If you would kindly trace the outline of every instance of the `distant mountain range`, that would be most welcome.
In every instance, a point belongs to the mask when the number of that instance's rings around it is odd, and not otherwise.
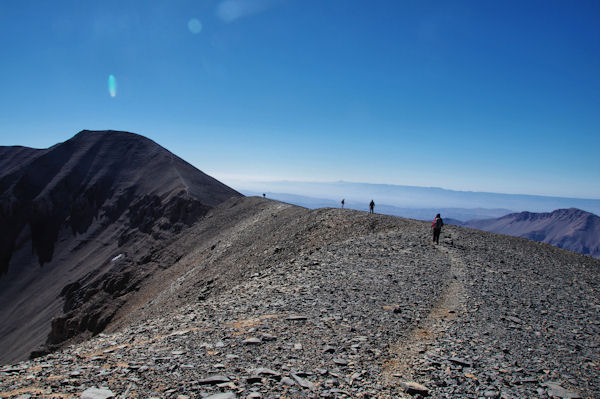
[[[239,193],[205,174],[147,138],[131,133],[112,131],[82,131],[71,139],[46,149],[36,149],[16,146],[0,147],[0,321],[0,362],[21,359],[43,344],[54,345],[82,334],[96,334],[106,326],[129,293],[162,262],[152,254],[205,215],[213,207],[232,197],[242,197]],[[182,255],[171,253],[174,258]]]
[[[568,209],[560,209],[546,213],[534,213],[530,212],[512,213],[498,218],[481,220],[473,220],[463,223],[455,223],[462,226],[502,234],[526,238],[595,257],[600,259],[600,217],[579,209],[572,208]]]
[[[270,181],[237,181],[233,179],[223,179],[228,184],[241,192],[268,193],[275,193],[333,201],[336,207],[344,198],[348,204],[353,203],[361,204],[361,209],[366,209],[366,205],[372,198],[377,205],[384,205],[402,209],[466,209],[470,210],[478,209],[480,214],[476,216],[464,215],[460,217],[456,215],[445,215],[460,220],[465,221],[471,218],[489,218],[501,216],[497,213],[486,215],[482,210],[503,210],[504,214],[523,211],[540,212],[549,212],[556,209],[569,208],[578,208],[596,214],[600,214],[600,199],[588,199],[555,197],[534,195],[508,194],[450,190],[436,187],[425,187],[349,182],[344,181],[332,182]]]
[[[421,220],[432,220],[437,213],[441,213],[446,218],[456,219],[457,224],[467,220],[476,219],[494,218],[513,212],[507,209],[469,208],[460,208],[442,207],[438,208],[428,207],[430,208],[404,207],[396,206],[376,201],[375,212],[390,215]],[[336,208],[341,206],[341,200],[335,200],[323,198],[316,198],[293,194],[272,192],[268,192],[264,194],[269,198],[312,209],[328,207]],[[345,199],[344,207],[348,209],[362,210],[367,211],[369,201],[358,201],[349,199]],[[246,195],[262,195],[262,193],[251,191],[241,191]]]

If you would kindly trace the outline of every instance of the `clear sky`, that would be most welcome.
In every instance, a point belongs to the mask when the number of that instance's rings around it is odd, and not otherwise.
[[[450,189],[600,198],[600,1],[552,1],[298,0],[150,1],[104,0],[50,1],[0,0],[0,145],[23,145],[41,148],[66,140],[82,129],[128,130],[149,137],[207,173],[228,182],[236,179],[328,181],[338,180],[442,187]]]

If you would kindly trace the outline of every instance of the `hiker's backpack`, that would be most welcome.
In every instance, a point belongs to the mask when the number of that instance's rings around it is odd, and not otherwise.
[[[442,226],[442,219],[440,218],[435,218],[435,220],[433,226],[436,229],[440,229]]]

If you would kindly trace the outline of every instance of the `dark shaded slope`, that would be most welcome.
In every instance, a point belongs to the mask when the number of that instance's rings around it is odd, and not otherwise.
[[[209,207],[213,206],[237,193],[201,172],[148,139],[138,135],[122,132],[97,132],[83,131],[70,140],[46,150],[34,150],[21,147],[4,148],[8,161],[3,167],[0,177],[1,202],[2,206],[0,240],[0,272],[6,272],[16,237],[26,225],[30,226],[34,250],[41,264],[51,260],[59,230],[66,225],[76,234],[88,231],[95,218],[105,225],[115,222],[128,209],[130,226],[148,232],[153,221],[164,215],[173,224],[180,222],[190,224]]]
[[[556,210],[548,213],[536,213],[526,212],[510,214],[496,219],[477,220],[466,222],[464,226],[497,233],[526,238],[536,241],[542,242],[587,255],[600,258],[600,217],[588,212],[573,208]]]
[[[0,329],[0,361],[21,358],[35,346],[43,343],[50,329],[50,319],[60,313],[60,292],[67,296],[75,286],[63,287],[75,281],[87,281],[92,278],[103,280],[111,274],[116,281],[100,287],[99,292],[105,290],[115,299],[134,289],[141,276],[137,274],[121,275],[123,262],[109,261],[121,252],[140,262],[148,251],[161,246],[203,216],[210,208],[231,197],[240,196],[237,192],[208,176],[150,140],[132,133],[109,131],[98,132],[82,131],[70,140],[47,149],[38,150],[21,147],[1,147],[2,158],[0,178],[0,317],[4,322]],[[83,331],[99,332],[107,324],[119,303],[104,304],[105,297],[89,296],[88,302],[97,303],[91,315],[65,331],[51,334],[50,343],[56,344]],[[68,301],[62,309],[68,313],[77,302]]]

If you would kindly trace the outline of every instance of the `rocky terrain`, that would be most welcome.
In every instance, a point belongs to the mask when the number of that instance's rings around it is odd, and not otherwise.
[[[177,398],[360,398],[447,397],[451,398],[600,397],[600,298],[598,287],[600,260],[528,240],[446,225],[439,246],[430,242],[429,223],[349,210],[333,209],[310,210],[260,198],[239,198],[217,205],[192,227],[152,255],[152,262],[162,263],[125,300],[103,332],[86,341],[40,358],[0,367],[0,398],[62,397]],[[128,254],[114,262],[127,261]]]
[[[494,219],[474,220],[459,224],[464,226],[492,232],[526,238],[537,241],[542,242],[594,257],[600,258],[600,217],[591,213],[579,209],[571,208],[569,209],[559,209],[552,212],[540,213],[527,212],[513,213]]]
[[[154,261],[153,254],[200,219],[215,205],[240,194],[203,173],[147,138],[132,133],[109,131],[98,132],[82,131],[71,139],[46,149],[36,149],[21,147],[0,147],[0,321],[0,363],[26,359],[33,350],[35,355],[43,354],[69,340],[83,339],[103,330],[116,312],[127,300],[127,295],[138,288],[139,284],[161,264]],[[170,253],[170,257],[175,258],[183,254]]]

